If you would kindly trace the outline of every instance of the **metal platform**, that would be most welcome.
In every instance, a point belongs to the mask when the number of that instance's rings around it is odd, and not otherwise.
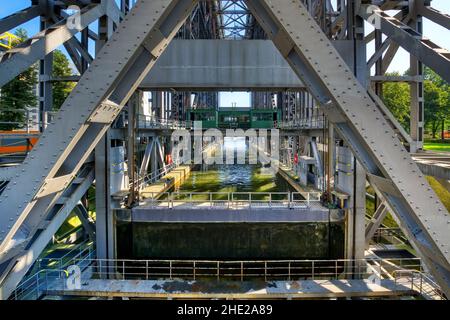
[[[162,280],[112,280],[92,279],[83,283],[80,290],[67,290],[57,282],[46,290],[48,295],[56,295],[75,296],[148,298],[159,299],[163,298],[180,299],[299,299],[322,298],[367,297],[386,297],[415,296],[419,294],[408,285],[407,278],[405,283],[397,283],[393,280],[381,280],[380,284],[374,284],[367,280],[319,280],[256,282],[233,282]]]

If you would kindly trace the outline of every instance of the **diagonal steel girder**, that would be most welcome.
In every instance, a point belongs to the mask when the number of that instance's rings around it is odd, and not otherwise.
[[[197,1],[175,0],[140,0],[120,25],[110,40],[106,43],[65,102],[57,115],[57,121],[49,125],[37,144],[29,154],[21,166],[21,174],[14,178],[0,197],[0,264],[9,262],[2,257],[11,257],[10,252],[19,252],[26,249],[27,245],[46,218],[46,214],[73,179],[96,145],[142,80],[152,67],[191,12]]]
[[[430,6],[425,5],[425,1],[421,0],[421,1],[416,2],[418,13],[419,14],[432,21],[433,22],[438,24],[447,29],[449,29],[450,27],[450,15],[439,11],[434,8]]]
[[[300,1],[272,0],[246,0],[247,4],[252,13],[317,101],[330,120],[352,149],[355,155],[366,170],[369,181],[378,188],[402,224],[403,231],[420,250],[420,254],[427,263],[429,269],[446,294],[450,296],[450,219],[449,214],[432,190],[421,172],[384,118],[379,108],[356,78],[343,59]]]
[[[44,10],[40,5],[34,5],[27,8],[5,17],[0,20],[0,34],[8,31],[32,19],[37,17],[42,14]]]
[[[49,28],[41,32],[14,48],[4,53],[0,58],[0,88],[6,84],[35,63],[38,60],[43,58],[63,44],[71,39],[78,33],[103,16],[110,15],[113,20],[118,22],[119,18],[119,14],[114,1],[104,0],[101,3],[89,5],[81,9],[79,13],[79,24],[75,23],[67,24],[67,18],[60,21]]]
[[[374,21],[379,24],[381,31],[391,39],[419,60],[432,69],[448,82],[450,82],[450,70],[449,66],[450,62],[450,52],[434,43],[428,39],[423,38],[422,35],[417,32],[394,17],[390,16],[380,9],[381,10],[369,10],[369,5],[361,5],[359,15],[368,21]]]
[[[80,181],[74,181],[73,185],[74,189],[69,196],[62,201],[62,206],[46,224],[45,229],[29,244],[29,248],[23,251],[17,256],[9,264],[2,272],[0,276],[0,300],[8,298],[38,258],[41,253],[51,240],[54,235],[70,214],[77,205],[82,196],[86,193],[93,182],[95,173],[92,167],[88,166],[84,169],[88,171],[87,176],[79,177]],[[79,173],[82,175],[83,168]]]

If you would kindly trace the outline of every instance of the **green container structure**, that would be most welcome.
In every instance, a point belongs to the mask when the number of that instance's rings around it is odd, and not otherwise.
[[[216,110],[212,108],[210,109],[192,109],[187,113],[188,115],[188,121],[200,121],[202,124],[202,128],[208,129],[211,128],[216,128],[218,127],[217,120],[217,110]]]
[[[252,109],[250,110],[251,118],[251,128],[260,129],[268,129],[275,128],[276,124],[279,120],[281,116],[281,110],[273,109]]]
[[[247,129],[251,127],[250,109],[246,108],[223,108],[219,109],[218,116],[218,122],[219,128],[224,129],[237,129],[235,128]]]
[[[275,127],[281,116],[281,110],[271,109],[259,109],[237,108],[223,108],[218,110],[212,109],[193,109],[188,112],[188,121],[198,121],[202,122],[202,127],[205,129],[213,128],[226,129],[251,129],[249,128],[258,129],[270,129]]]

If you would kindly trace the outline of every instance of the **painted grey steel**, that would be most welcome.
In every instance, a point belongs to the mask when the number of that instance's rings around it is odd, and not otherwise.
[[[370,241],[386,216],[388,212],[388,211],[386,207],[383,203],[379,205],[370,221],[369,222],[366,227],[365,236],[366,247],[368,247]]]
[[[39,59],[43,58],[71,38],[76,34],[97,20],[107,12],[106,8],[107,4],[104,0],[101,4],[89,6],[81,10],[80,17],[80,25],[70,27],[66,24],[66,20],[61,21],[50,28],[39,33],[22,44],[4,53],[0,58],[0,87],[4,85],[32,65]]]
[[[9,31],[18,26],[34,18],[39,16],[43,12],[43,8],[38,5],[34,5],[15,13],[1,19],[0,20],[0,34]]]
[[[343,62],[311,18],[298,1],[290,3],[284,0],[263,1],[249,0],[254,12],[267,31],[278,47],[321,104],[338,131],[352,147],[368,172],[368,178],[387,200],[386,206],[392,211],[416,250],[420,253],[447,294],[449,290],[448,222],[443,216],[448,213],[436,199],[419,171],[395,137],[401,137],[403,143],[408,139],[384,111],[382,103],[373,96],[367,96],[363,87],[359,86]],[[127,30],[119,29],[119,34],[100,55],[63,107],[55,124],[50,125],[40,142],[20,168],[23,176],[15,176],[0,199],[0,252],[9,258],[22,250],[24,245],[31,240],[36,230],[46,230],[53,221],[48,219],[54,204],[60,203],[66,186],[71,185],[79,168],[141,79],[140,75],[151,68],[151,63],[172,36],[172,27],[182,23],[170,15],[187,15],[180,6],[170,6],[169,1],[153,1],[141,0],[133,13],[138,13],[139,19],[126,22]],[[156,11],[146,11],[146,25],[138,7],[158,6],[161,2],[169,5],[163,8],[160,30],[152,30],[153,39],[148,38],[144,45],[152,55],[141,49],[142,37],[152,36],[142,32],[158,19],[150,21]],[[430,43],[416,34],[405,36],[412,43],[420,42],[418,47],[409,51],[418,56],[429,49]],[[383,59],[381,77],[398,49],[398,44],[392,42],[387,49]],[[411,33],[406,27],[392,27],[389,23],[392,19],[384,16],[384,32],[398,34]],[[347,33],[358,32],[358,26],[351,14],[347,14]],[[441,55],[440,62],[449,54],[443,50],[432,48],[432,58]],[[181,7],[194,5],[186,1],[176,1]],[[440,63],[441,73],[449,69],[447,63]],[[293,104],[289,104],[287,117],[291,116]],[[345,62],[351,56],[340,52]],[[106,139],[104,146],[108,149],[110,140]],[[410,17],[406,17],[402,21],[409,24]],[[448,18],[440,16],[441,21],[447,22]],[[131,34],[139,38],[129,39]],[[362,64],[357,63],[356,67],[362,68]],[[402,42],[392,36],[393,41]]]
[[[374,21],[379,21],[382,32],[425,64],[431,68],[444,79],[450,83],[450,68],[446,67],[450,64],[450,52],[434,43],[428,39],[422,38],[422,35],[400,21],[380,10],[373,10],[372,14],[367,5],[361,5],[359,13],[361,16],[367,20]]]
[[[329,41],[301,3],[279,0],[266,0],[262,1],[248,0],[247,4],[263,28],[311,92],[320,103],[322,108],[341,136],[345,139],[368,174],[369,180],[381,190],[386,200],[392,207],[394,212],[403,223],[403,228],[410,240],[420,248],[420,254],[427,258],[428,266],[438,282],[446,293],[450,293],[450,234],[448,230],[448,212],[437,198],[424,177],[396,136],[392,128],[384,121],[381,112]]]
[[[45,213],[56,201],[81,167],[126,102],[168,44],[191,11],[195,1],[160,0],[150,1],[140,0],[124,21],[117,31],[99,53],[97,57],[63,105],[57,116],[57,121],[49,125],[45,132],[22,165],[22,175],[12,180],[0,198],[0,251],[6,254],[18,248],[23,250],[32,238],[41,222],[45,219]]]
[[[421,1],[416,1],[417,5],[417,10],[419,15],[423,16],[440,25],[448,30],[450,29],[450,15],[444,13],[431,7],[424,4],[425,0],[419,0]]]
[[[398,139],[399,139],[406,145],[411,145],[412,141],[410,136],[398,121],[389,109],[385,106],[380,97],[378,97],[376,93],[369,87],[368,92],[372,100],[373,99],[380,111],[383,115],[385,120],[389,123],[396,133]]]
[[[304,88],[304,86],[277,50],[271,41],[263,40],[241,40],[237,41],[223,40],[173,40],[167,49],[139,87],[146,89],[162,89],[166,88],[183,89],[242,89],[262,90],[267,89],[275,90]]]
[[[38,237],[33,240],[29,248],[23,252],[11,262],[7,269],[2,272],[0,279],[0,300],[7,299],[8,297],[16,287],[45,248],[51,240],[53,236],[78,204],[79,200],[88,190],[94,180],[94,169],[87,167],[87,174],[81,177],[79,182],[75,184],[73,192],[65,198],[61,199],[61,207],[51,218],[46,226],[38,236]]]
[[[90,220],[88,211],[86,207],[81,203],[79,203],[75,206],[74,211],[75,213],[81,222],[83,227],[83,228],[88,235],[91,240],[95,240],[95,224]]]
[[[432,176],[438,179],[450,180],[450,156],[445,154],[421,153],[413,154],[412,156],[418,166],[425,175]]]

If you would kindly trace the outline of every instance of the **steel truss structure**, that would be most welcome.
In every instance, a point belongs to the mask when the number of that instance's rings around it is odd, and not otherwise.
[[[25,43],[2,54],[0,61],[0,87],[41,59],[41,110],[51,110],[51,52],[63,44],[81,75],[75,88],[64,103],[53,122],[42,126],[43,132],[37,145],[18,168],[8,174],[9,183],[0,195],[0,298],[7,298],[36,259],[58,227],[73,209],[95,179],[99,204],[98,209],[109,215],[108,169],[105,164],[113,138],[108,129],[120,122],[117,118],[124,107],[130,115],[135,111],[131,98],[172,39],[270,39],[305,85],[307,92],[283,92],[276,94],[283,108],[283,120],[288,122],[321,109],[330,123],[330,137],[336,133],[352,151],[357,160],[355,169],[372,184],[383,203],[377,210],[376,217],[383,217],[387,210],[394,213],[403,231],[420,255],[446,295],[450,296],[450,221],[448,213],[430,187],[409,153],[421,148],[423,140],[423,62],[449,81],[450,53],[421,36],[423,16],[447,28],[450,24],[449,16],[434,10],[427,1],[351,1],[337,0],[335,7],[327,0],[290,1],[282,0],[211,1],[157,0],[139,0],[132,9],[128,1],[122,0],[119,9],[114,1],[102,0],[66,1],[34,0],[29,8],[0,20],[0,34],[36,17],[41,17],[42,31]],[[411,85],[411,134],[407,133],[398,123],[381,101],[382,81],[408,81]],[[170,100],[170,106],[158,112],[168,119],[184,119],[187,106],[193,105],[191,92],[160,92],[153,92],[153,102]],[[400,46],[411,54],[411,74],[408,79],[389,79],[383,76]],[[254,100],[264,108],[272,108],[275,104],[275,92],[252,93]],[[67,21],[70,17],[65,11],[72,3],[80,6],[79,25],[70,29]],[[200,105],[217,101],[217,92],[196,93],[193,104]],[[364,19],[379,21],[379,28],[364,36]],[[375,54],[367,60],[365,56],[366,43],[375,41]],[[366,241],[365,236],[375,232],[375,223],[362,230],[362,243]],[[97,54],[93,58],[88,49],[89,39],[96,41]],[[99,24],[98,34],[88,28],[96,20]],[[101,223],[112,223],[106,218],[105,222],[97,222],[97,234]],[[355,201],[355,220],[360,208]],[[388,15],[387,10],[397,10],[394,16]],[[376,73],[369,75],[373,65]],[[287,142],[293,146],[295,138]],[[81,40],[74,36],[81,33]]]

